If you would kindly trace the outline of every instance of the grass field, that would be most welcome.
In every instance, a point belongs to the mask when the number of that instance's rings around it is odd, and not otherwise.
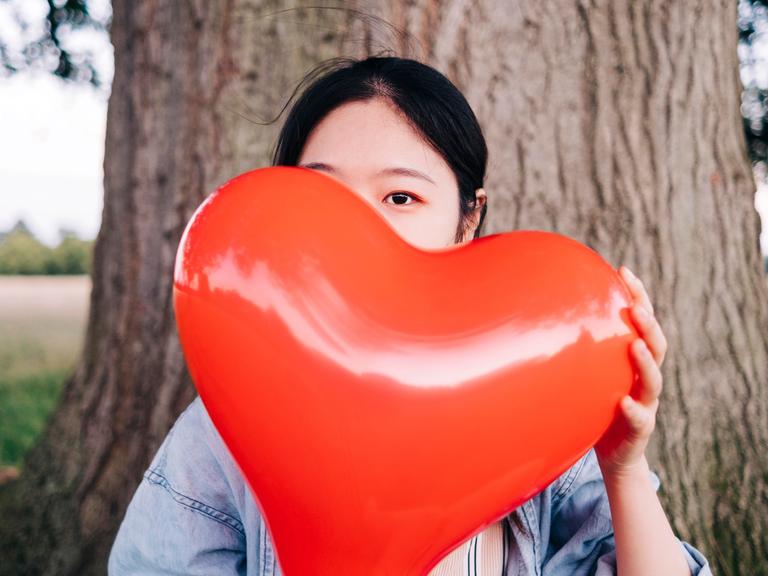
[[[88,308],[90,280],[87,276],[60,277],[46,276],[36,277],[0,276],[0,467],[19,466],[25,452],[43,428],[44,423],[54,406],[62,384],[73,369],[82,345]]]

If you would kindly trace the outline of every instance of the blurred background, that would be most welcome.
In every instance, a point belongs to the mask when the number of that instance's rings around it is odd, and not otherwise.
[[[0,0],[0,484],[10,483],[23,473],[26,454],[40,437],[66,383],[75,376],[89,321],[94,250],[104,208],[104,167],[108,104],[115,72],[113,44],[109,35],[114,13],[108,0]],[[762,216],[763,230],[746,228],[742,245],[755,245],[761,256],[763,275],[768,273],[768,7],[761,1],[741,0],[730,5],[732,31],[738,62],[741,124],[737,127],[744,140],[753,176],[752,182],[723,192],[749,194],[749,204]],[[727,538],[727,527],[710,518],[711,535],[700,537],[711,554],[719,528]],[[719,562],[733,574],[751,574],[735,560],[724,554]],[[658,286],[663,314],[666,295],[661,272],[650,280]],[[169,423],[158,424],[152,440],[155,446]],[[701,124],[717,110],[701,105]],[[672,506],[681,519],[691,510]],[[303,25],[323,26],[310,16]],[[392,19],[405,27],[410,16]],[[439,62],[439,47],[427,54]],[[496,227],[500,230],[511,221],[498,219]],[[765,542],[764,535],[755,549],[758,554]],[[547,15],[537,14],[545,27]],[[460,79],[461,72],[445,66]],[[247,99],[248,91],[242,90],[239,98]],[[117,184],[111,193],[121,194]],[[703,357],[690,362],[707,362]],[[525,24],[527,32],[536,28]],[[686,530],[679,519],[677,527]],[[293,16],[298,21],[304,12]]]
[[[16,476],[24,453],[38,435],[65,380],[72,371],[81,348],[87,318],[90,287],[90,271],[94,241],[100,225],[103,199],[103,167],[107,104],[113,73],[113,52],[107,29],[112,10],[108,0],[83,2],[81,13],[77,3],[72,3],[56,28],[55,38],[51,33],[52,8],[68,4],[29,0],[0,1],[0,231],[0,479]]]

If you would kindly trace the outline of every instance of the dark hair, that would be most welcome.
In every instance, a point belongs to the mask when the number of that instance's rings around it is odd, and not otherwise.
[[[483,187],[486,171],[488,154],[485,140],[478,122],[466,99],[450,80],[434,68],[411,59],[373,56],[365,59],[337,58],[325,61],[306,76],[295,90],[319,74],[292,107],[286,119],[274,148],[272,165],[296,165],[311,131],[329,113],[344,103],[379,98],[383,98],[393,103],[409,123],[445,160],[457,179],[459,191],[460,219],[454,242],[459,242],[470,223],[471,216],[476,206],[475,189]],[[488,203],[483,205],[474,237],[479,238]]]
[[[286,107],[303,85],[310,83],[291,108],[280,132],[272,154],[272,165],[295,166],[311,132],[325,116],[344,103],[382,98],[392,102],[409,123],[444,159],[455,175],[459,189],[460,219],[454,241],[459,242],[469,224],[470,218],[476,206],[475,190],[483,187],[487,168],[488,152],[484,136],[475,115],[464,96],[450,80],[434,68],[412,59],[389,56],[372,56],[361,60],[341,57],[323,61],[304,77],[288,100]],[[487,209],[487,201],[482,207],[474,238],[480,237]],[[524,533],[528,533],[517,509],[509,515],[514,523]]]

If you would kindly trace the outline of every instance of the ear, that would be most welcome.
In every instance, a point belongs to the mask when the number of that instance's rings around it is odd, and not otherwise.
[[[483,207],[487,201],[487,196],[485,190],[482,188],[478,188],[475,193],[476,199],[476,206],[470,219],[470,222],[466,229],[462,238],[460,244],[466,243],[472,239],[479,224],[480,215]]]

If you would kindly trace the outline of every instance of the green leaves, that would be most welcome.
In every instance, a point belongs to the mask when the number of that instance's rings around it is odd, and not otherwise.
[[[83,240],[71,233],[65,234],[58,246],[52,248],[40,242],[28,229],[21,220],[10,232],[0,235],[0,275],[77,275],[90,273],[93,244],[93,240]]]

